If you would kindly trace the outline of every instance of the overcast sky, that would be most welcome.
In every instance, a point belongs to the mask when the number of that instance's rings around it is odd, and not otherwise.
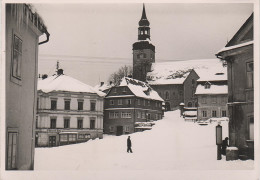
[[[137,39],[137,35],[138,23],[141,17],[142,11],[142,4],[135,3],[127,4],[96,4],[93,3],[89,4],[34,4],[34,5],[45,23],[51,36],[49,42],[39,46],[39,74],[54,74],[57,59],[60,63],[60,67],[64,69],[64,73],[84,82],[85,83],[94,86],[101,81],[107,81],[109,75],[124,65],[132,65],[132,45]],[[216,52],[226,45],[227,41],[231,39],[232,37],[251,14],[253,11],[253,4],[193,4],[183,4],[165,3],[161,4],[153,3],[145,3],[147,17],[150,22],[151,34],[151,40],[156,48],[156,62],[162,62],[167,61],[215,58]],[[42,36],[39,40],[44,40],[46,36]]]

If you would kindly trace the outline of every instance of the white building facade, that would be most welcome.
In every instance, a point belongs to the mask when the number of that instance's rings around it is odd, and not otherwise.
[[[103,94],[95,91],[90,86],[82,84],[82,83],[68,76],[61,74],[63,75],[57,75],[50,77],[51,81],[41,85],[41,81],[49,81],[48,79],[39,81],[37,105],[36,136],[36,147],[50,147],[89,141],[88,139],[103,138]],[[78,90],[68,89],[65,86],[78,86]],[[61,81],[64,86],[60,86]],[[54,84],[59,84],[59,87]]]

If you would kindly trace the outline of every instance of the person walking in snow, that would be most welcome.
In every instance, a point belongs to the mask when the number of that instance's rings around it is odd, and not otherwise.
[[[222,147],[221,148],[223,156],[224,155],[226,155],[226,149],[228,145],[228,139],[230,138],[226,137],[225,140],[222,141]]]
[[[129,154],[129,150],[132,154],[132,149],[131,148],[132,144],[131,141],[130,136],[128,136],[127,143],[127,151]]]

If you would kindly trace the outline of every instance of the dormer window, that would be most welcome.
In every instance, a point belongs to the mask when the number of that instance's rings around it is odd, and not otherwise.
[[[211,84],[208,82],[206,82],[204,86],[206,90],[207,89],[210,89]]]

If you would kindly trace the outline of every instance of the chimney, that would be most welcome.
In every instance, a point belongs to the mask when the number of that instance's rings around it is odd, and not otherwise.
[[[128,74],[128,78],[132,78],[134,77],[130,74],[129,76]]]
[[[58,69],[57,74],[58,75],[63,75],[63,69]]]
[[[42,76],[42,80],[46,79],[48,76],[47,74],[43,74]]]
[[[104,84],[104,82],[101,82],[100,86],[103,86]]]

